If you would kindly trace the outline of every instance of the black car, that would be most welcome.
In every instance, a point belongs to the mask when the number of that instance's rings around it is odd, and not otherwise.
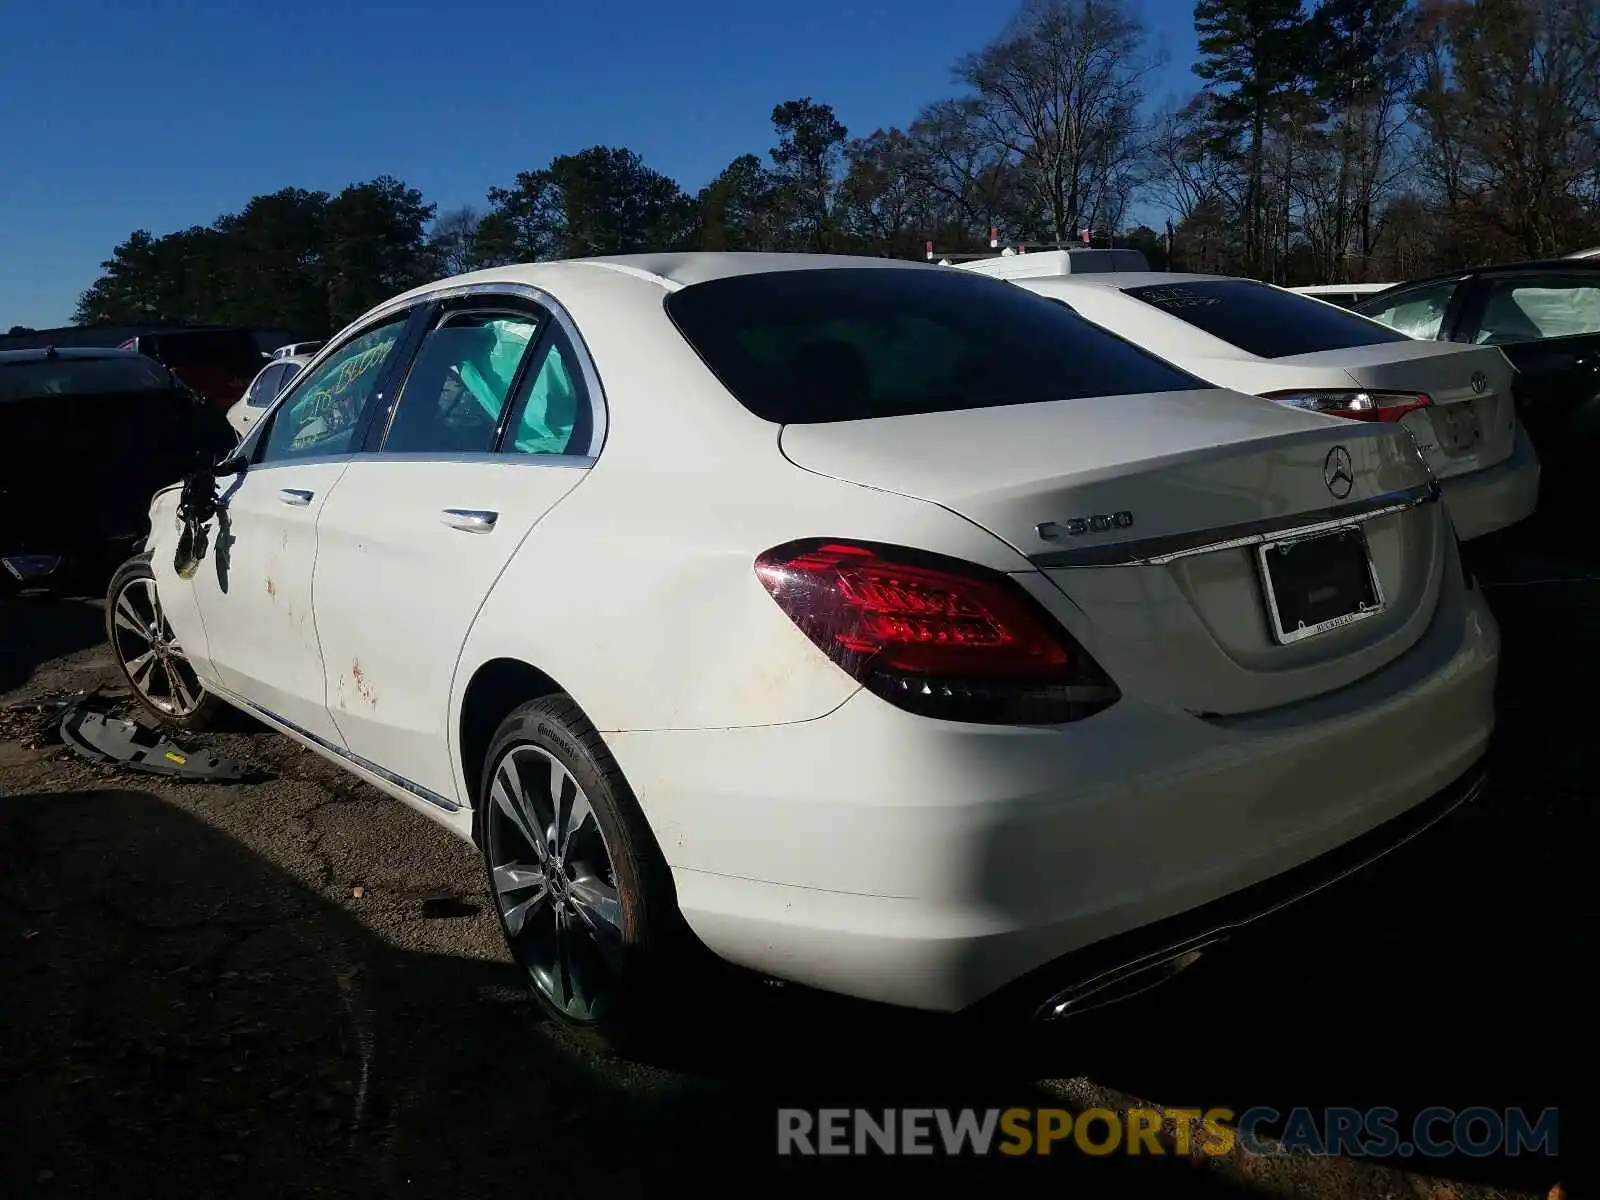
[[[1505,264],[1455,272],[1399,285],[1352,304],[1353,310],[1418,337],[1500,347],[1518,370],[1515,386],[1519,414],[1544,468],[1547,483],[1578,486],[1600,450],[1600,259],[1570,258]]]
[[[0,593],[68,579],[95,583],[142,544],[148,532],[148,508],[153,492],[223,458],[238,442],[223,414],[207,403],[163,365],[135,352],[108,348],[0,351]]]

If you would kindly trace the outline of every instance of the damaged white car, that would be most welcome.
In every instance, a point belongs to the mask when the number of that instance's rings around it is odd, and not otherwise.
[[[723,985],[718,959],[760,974],[894,1005],[1056,1018],[1140,989],[1187,964],[1242,923],[1371,860],[1478,791],[1493,718],[1498,628],[1465,570],[1433,477],[1396,424],[1350,422],[1214,388],[1027,290],[939,266],[832,256],[682,254],[508,266],[427,286],[383,304],[329,342],[218,469],[156,497],[148,546],[113,582],[107,624],[120,663],[152,713],[195,728],[222,702],[240,707],[477,845],[515,958],[550,1013],[619,1041],[658,1028]]]

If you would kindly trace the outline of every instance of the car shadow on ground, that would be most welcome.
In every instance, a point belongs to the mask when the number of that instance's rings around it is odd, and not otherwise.
[[[944,1194],[1000,1187],[1027,1197],[1136,1187],[1188,1195],[1239,1195],[1240,1187],[1177,1158],[1090,1157],[1073,1150],[1018,1160],[782,1160],[775,1155],[778,1106],[1063,1106],[1061,1096],[1026,1081],[1086,1075],[1101,1087],[1160,1105],[1207,1109],[1393,1107],[1406,1119],[1425,1106],[1562,1108],[1561,1163],[1539,1156],[1387,1161],[1425,1175],[1541,1191],[1562,1178],[1572,1197],[1593,1107],[1582,1091],[1597,1049],[1584,981],[1596,964],[1591,862],[1599,775],[1588,738],[1600,705],[1587,674],[1600,649],[1600,583],[1534,587],[1484,568],[1506,645],[1492,792],[1375,869],[1250,933],[1216,961],[1114,1011],[999,1043],[938,1019],[883,1012],[785,989],[704,995],[707,1028],[653,1067],[600,1060],[538,1018],[508,965],[399,949],[232,838],[136,788],[0,799],[0,1114],[11,1136],[7,1180],[37,1194],[337,1196],[474,1194],[532,1187],[551,1192],[636,1191],[647,1181],[735,1186],[780,1195]]]
[[[878,1103],[1038,1103],[1028,1087],[1006,1085],[938,1044],[873,1046],[871,1020],[848,1030],[817,1020],[761,1025],[784,1007],[716,1013],[728,1044],[742,1047],[745,1070],[686,1074],[594,1059],[535,1015],[509,965],[401,950],[371,935],[353,916],[194,817],[134,788],[116,790],[29,795],[0,800],[0,946],[0,1011],[7,1013],[0,1067],[0,1111],[9,1132],[6,1172],[20,1194],[235,1195],[285,1196],[488,1195],[531,1188],[548,1193],[634,1194],[650,1179],[791,1195],[963,1191],[996,1179],[996,1163],[806,1162],[775,1156],[776,1106],[881,1093]],[[1183,1195],[1236,1195],[1238,1190],[1174,1160],[1136,1162],[1061,1155],[999,1172],[1016,1194],[1057,1196],[1070,1184],[1177,1183]],[[890,1082],[916,1052],[923,1072]]]
[[[1593,853],[1600,836],[1600,750],[1594,740],[1600,697],[1592,676],[1600,657],[1600,578],[1595,563],[1532,541],[1484,548],[1472,557],[1503,633],[1503,655],[1488,793],[1385,861],[1258,930],[1214,965],[1112,1013],[1079,1066],[1099,1081],[1136,1096],[1232,1109],[1343,1106],[1397,1108],[1400,1134],[1427,1107],[1559,1110],[1560,1162],[1539,1155],[1387,1159],[1388,1164],[1439,1176],[1543,1191],[1560,1178],[1571,1195],[1595,1194],[1593,1066],[1600,1058],[1590,981],[1600,963]]]
[[[38,595],[0,600],[0,695],[25,686],[37,667],[52,660],[80,652],[103,643],[106,637],[103,608],[77,599]]]

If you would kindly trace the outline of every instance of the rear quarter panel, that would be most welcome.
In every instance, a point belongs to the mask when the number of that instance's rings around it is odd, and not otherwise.
[[[755,576],[754,560],[764,550],[804,536],[867,539],[935,550],[1003,570],[1028,570],[1028,562],[988,532],[937,505],[814,475],[786,462],[778,447],[779,426],[757,419],[737,404],[672,327],[661,307],[665,292],[619,275],[585,284],[586,303],[563,298],[583,333],[605,390],[608,412],[607,438],[589,477],[536,526],[496,583],[467,638],[452,688],[451,729],[458,729],[462,695],[479,665],[500,657],[523,660],[557,680],[602,731],[741,727],[809,720],[825,715],[860,688],[823,655],[778,608]]]

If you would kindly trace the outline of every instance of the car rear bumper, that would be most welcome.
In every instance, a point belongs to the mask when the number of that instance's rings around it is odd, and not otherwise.
[[[1448,588],[1432,626],[1404,657],[1356,684],[1310,701],[1246,717],[1206,719],[1129,699],[1078,725],[1012,729],[916,719],[863,692],[815,721],[757,728],[606,734],[636,792],[671,867],[685,920],[711,950],[742,966],[828,991],[915,1008],[955,1012],[1008,993],[1072,955],[1234,896],[1330,854],[1435,798],[1466,789],[1491,737],[1499,634],[1480,592]],[[1074,983],[1056,973],[1028,998],[1035,1008]]]
[[[1516,431],[1513,452],[1506,460],[1492,467],[1440,481],[1445,504],[1460,539],[1465,542],[1513,525],[1531,516],[1537,507],[1541,470],[1540,463],[1528,434],[1519,422]]]

